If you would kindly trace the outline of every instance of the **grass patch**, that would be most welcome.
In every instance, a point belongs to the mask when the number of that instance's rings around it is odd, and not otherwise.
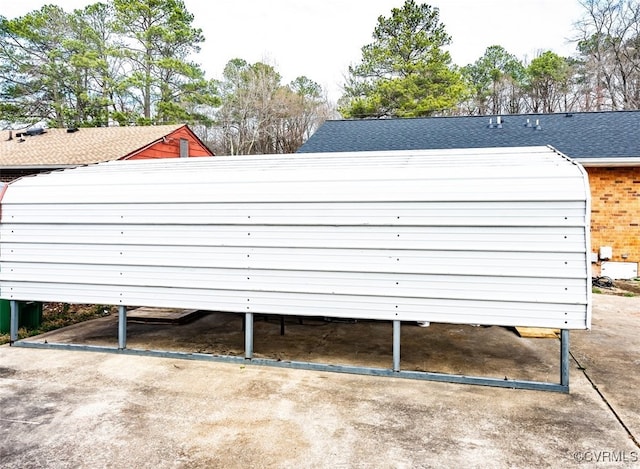
[[[73,305],[62,303],[43,303],[43,315],[40,327],[36,329],[19,328],[18,333],[18,340],[37,335],[89,320],[107,316],[117,312],[117,306],[93,305]],[[5,344],[10,342],[10,334],[0,334],[0,345]]]
[[[601,289],[597,288],[592,288],[592,293],[597,294],[601,294],[603,293]]]

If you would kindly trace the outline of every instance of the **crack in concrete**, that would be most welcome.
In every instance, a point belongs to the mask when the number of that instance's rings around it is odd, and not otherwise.
[[[30,421],[24,420],[10,419],[4,418],[0,418],[0,421],[3,421],[12,423],[16,423],[32,425],[41,425],[41,422]]]
[[[569,353],[572,358],[578,366],[578,370],[582,371],[583,374],[608,408],[609,408],[611,412],[619,423],[623,428],[635,445],[636,447],[640,448],[640,443],[620,416],[606,397],[600,390],[597,385],[589,375],[586,370],[581,364],[571,351]]]

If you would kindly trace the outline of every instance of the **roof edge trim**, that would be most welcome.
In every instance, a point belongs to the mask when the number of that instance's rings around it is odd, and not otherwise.
[[[584,158],[576,157],[575,160],[581,164],[586,167],[611,167],[640,166],[640,157],[626,157],[604,158]]]

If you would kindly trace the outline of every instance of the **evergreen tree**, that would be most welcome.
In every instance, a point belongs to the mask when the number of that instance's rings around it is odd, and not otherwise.
[[[189,56],[199,51],[199,44],[204,41],[201,30],[192,27],[194,16],[188,12],[182,0],[113,0],[116,16],[115,29],[126,37],[124,54],[131,61],[132,69],[124,83],[132,91],[132,96],[137,97],[141,106],[142,123],[160,122],[164,123],[189,120],[191,111],[197,110],[198,105],[210,105],[218,103],[213,93],[214,88],[212,83],[205,79],[204,73],[198,65],[188,60]]]
[[[460,73],[451,63],[450,54],[443,49],[451,40],[439,18],[439,10],[426,4],[417,5],[414,0],[406,0],[402,8],[394,8],[388,18],[380,16],[373,33],[373,42],[362,47],[362,60],[360,64],[350,67],[344,95],[340,103],[340,112],[345,117],[381,117],[386,116],[403,117],[426,116],[454,109],[463,96],[465,89]]]

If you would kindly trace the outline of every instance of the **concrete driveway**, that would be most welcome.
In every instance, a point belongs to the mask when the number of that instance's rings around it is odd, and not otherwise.
[[[570,394],[521,390],[222,363],[63,350],[0,347],[0,466],[4,468],[383,468],[477,467],[481,468],[546,467],[640,467],[640,299],[595,294],[593,331],[571,333]],[[413,328],[406,334],[424,334],[425,348],[422,352],[409,342],[406,359],[417,361],[417,355],[429,357],[429,365],[444,371],[471,371],[477,375],[503,373],[512,377],[556,380],[557,339],[522,339],[506,329],[434,325],[430,328]],[[152,340],[137,326],[130,326],[130,343]],[[361,355],[383,356],[388,350],[361,349]],[[256,342],[256,350],[274,347],[275,337],[264,343]],[[163,339],[158,328],[148,335],[170,342],[176,331]],[[198,320],[188,326],[207,334],[206,326]],[[94,324],[108,329],[114,327],[107,320]],[[295,327],[289,327],[284,338],[295,337]],[[82,334],[79,325],[70,335]],[[60,331],[57,338],[64,338],[68,331]],[[317,334],[328,333],[316,326]]]

